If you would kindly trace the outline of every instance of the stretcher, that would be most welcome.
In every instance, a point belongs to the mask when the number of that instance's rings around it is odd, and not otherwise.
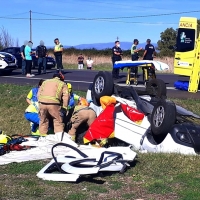
[[[153,79],[157,78],[156,77],[155,69],[156,70],[160,71],[169,70],[169,66],[165,63],[159,61],[145,60],[137,61],[127,60],[125,61],[119,61],[115,62],[114,67],[114,68],[119,69],[127,68],[127,75],[126,84],[129,85],[130,85],[131,81],[134,81],[134,84],[137,85],[138,83],[138,68],[141,67],[143,71],[143,79],[144,83],[148,82],[151,78]],[[132,69],[135,68],[134,70]]]

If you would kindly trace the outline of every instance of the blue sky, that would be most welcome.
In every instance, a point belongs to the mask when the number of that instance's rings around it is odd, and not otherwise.
[[[54,38],[58,37],[63,45],[72,45],[109,42],[115,41],[118,35],[120,41],[128,41],[132,42],[134,38],[138,38],[140,42],[145,42],[147,38],[151,38],[152,42],[157,42],[160,37],[160,33],[169,27],[177,28],[179,19],[181,16],[190,17],[195,17],[200,18],[200,12],[173,15],[150,17],[142,17],[132,18],[135,16],[160,15],[158,14],[189,11],[200,10],[200,3],[196,0],[184,0],[180,1],[172,0],[165,1],[159,0],[139,0],[87,0],[34,0],[30,1],[24,0],[6,0],[0,8],[0,17],[6,17],[4,18],[0,18],[0,25],[6,29],[14,39],[18,38],[20,45],[24,42],[23,41],[30,38],[29,25],[29,10],[32,10],[32,18],[33,40],[34,46],[38,45],[40,40],[43,40],[47,46],[52,46]],[[62,20],[68,18],[115,18],[108,21],[97,20]],[[26,18],[24,19],[5,19],[7,18]],[[61,19],[59,20],[40,20],[42,19]],[[133,17],[128,19],[119,17]],[[38,14],[43,13],[48,14],[49,15]]]

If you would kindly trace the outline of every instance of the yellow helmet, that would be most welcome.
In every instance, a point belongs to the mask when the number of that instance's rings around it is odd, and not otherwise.
[[[1,144],[5,144],[10,140],[12,139],[8,136],[2,133],[0,135],[0,142]]]
[[[68,89],[71,94],[72,91],[72,85],[69,83],[67,83]]]

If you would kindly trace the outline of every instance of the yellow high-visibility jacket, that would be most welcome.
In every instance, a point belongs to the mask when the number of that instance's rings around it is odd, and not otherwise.
[[[67,108],[69,99],[69,94],[67,84],[59,79],[60,78],[55,77],[55,78],[44,81],[40,88],[39,87],[38,96],[38,101],[42,103],[57,104],[62,104],[64,105],[62,106]]]

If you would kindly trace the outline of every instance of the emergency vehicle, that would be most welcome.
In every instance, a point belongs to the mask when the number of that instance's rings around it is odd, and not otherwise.
[[[198,90],[199,81],[200,75],[200,65],[199,61],[200,49],[200,41],[199,34],[197,31],[198,21],[197,23],[197,18],[187,17],[181,17],[179,23],[178,31],[177,35],[175,52],[174,65],[174,74],[186,76],[190,77],[189,78],[189,84],[188,91],[196,93]]]

